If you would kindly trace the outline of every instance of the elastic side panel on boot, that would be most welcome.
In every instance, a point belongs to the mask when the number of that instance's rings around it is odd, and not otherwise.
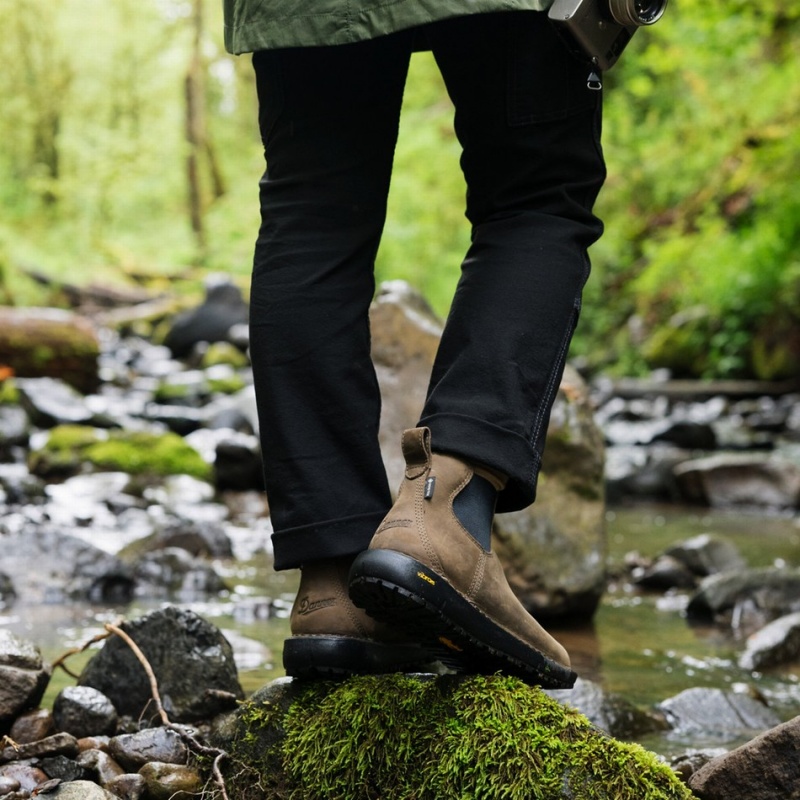
[[[462,525],[485,550],[490,550],[492,522],[497,498],[497,493],[494,487],[486,479],[474,474],[469,483],[455,498],[453,502],[453,512]]]

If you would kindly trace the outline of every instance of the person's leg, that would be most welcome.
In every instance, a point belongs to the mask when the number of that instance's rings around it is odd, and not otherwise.
[[[431,427],[434,449],[459,455],[499,470],[510,478],[499,498],[499,510],[517,510],[533,502],[551,406],[558,388],[581,303],[581,291],[590,271],[586,248],[600,236],[603,227],[591,211],[606,173],[600,146],[600,92],[587,88],[587,67],[569,54],[545,13],[526,12],[460,20],[434,28],[429,39],[456,108],[456,132],[463,147],[462,166],[468,186],[467,215],[473,227],[473,235],[438,352],[420,425]]]
[[[268,166],[260,185],[262,222],[255,251],[250,310],[251,350],[267,492],[274,532],[275,569],[301,568],[301,581],[290,619],[292,635],[284,644],[283,661],[288,674],[301,677],[418,667],[424,659],[418,646],[392,638],[348,600],[346,576],[353,556],[366,547],[375,528],[392,503],[378,443],[380,396],[371,360],[368,309],[374,293],[373,263],[382,230],[403,90],[411,47],[409,36],[395,36],[356,45],[263,52],[254,55],[259,101],[259,122]]]
[[[369,552],[359,556],[351,571],[350,596],[370,613],[416,634],[422,642],[443,647],[443,659],[459,670],[489,672],[501,669],[550,687],[570,686],[575,681],[566,651],[524,609],[509,587],[502,568],[490,546],[495,505],[519,509],[533,501],[547,422],[578,313],[581,291],[590,270],[586,249],[602,230],[591,209],[605,174],[599,143],[600,98],[586,87],[586,72],[568,53],[543,13],[523,13],[463,18],[431,27],[428,37],[456,108],[456,131],[463,147],[462,163],[468,186],[467,214],[473,226],[473,238],[436,359],[420,427],[403,434],[403,450],[407,466],[399,498],[373,538]]]
[[[310,561],[355,554],[366,547],[373,531],[392,502],[378,443],[380,397],[371,358],[368,311],[374,292],[373,263],[382,230],[401,103],[410,50],[409,38],[396,36],[356,45],[263,52],[254,55],[260,110],[259,119],[267,166],[260,188],[262,222],[256,246],[251,294],[251,348],[267,493],[274,527],[275,569],[293,568]]]

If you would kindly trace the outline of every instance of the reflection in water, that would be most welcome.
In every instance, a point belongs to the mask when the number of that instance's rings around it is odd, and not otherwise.
[[[622,582],[612,583],[591,625],[550,629],[569,651],[578,674],[646,709],[694,685],[727,689],[747,687],[763,696],[784,720],[800,712],[800,664],[765,674],[754,674],[739,668],[736,661],[743,644],[728,631],[710,626],[689,625],[682,613],[688,597],[684,594],[643,594]],[[289,635],[288,614],[300,575],[295,571],[274,574],[268,555],[260,551],[245,562],[217,564],[235,590],[229,597],[211,601],[184,603],[228,633],[237,651],[241,682],[247,694],[282,674],[281,653],[283,640]],[[611,574],[618,575],[625,554],[635,549],[645,556],[654,556],[673,543],[701,533],[715,533],[731,539],[751,566],[800,563],[800,526],[796,519],[752,517],[740,514],[699,513],[695,510],[650,507],[610,511],[608,522]],[[4,611],[0,624],[39,644],[46,658],[52,660],[100,632],[104,623],[122,617],[135,618],[165,603],[138,601],[127,608],[115,609],[57,605],[32,607],[18,605]],[[641,743],[666,755],[701,741],[674,741],[656,735]],[[50,702],[60,688],[73,680],[62,672],[55,676],[45,701]],[[70,666],[79,671],[88,654],[71,659]]]

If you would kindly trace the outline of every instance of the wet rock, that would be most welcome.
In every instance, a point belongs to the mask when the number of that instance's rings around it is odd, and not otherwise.
[[[113,735],[116,731],[118,717],[117,712],[109,698],[99,691],[88,686],[68,686],[61,690],[54,701],[53,716],[57,729],[69,733],[78,738],[94,735]]]
[[[791,508],[800,507],[800,467],[789,460],[773,456],[759,456],[751,454],[721,454],[705,458],[692,460],[675,467],[675,473],[678,484],[687,500],[706,504],[715,507],[748,506],[752,507]]]
[[[55,790],[44,795],[48,800],[119,800],[119,798],[92,782],[83,780],[76,781],[60,784]]]
[[[668,727],[662,716],[640,709],[619,695],[604,691],[601,686],[591,681],[579,678],[572,690],[547,690],[546,694],[562,703],[579,711],[585,716],[598,728],[608,733],[615,738],[632,739],[647,733],[664,730]]]
[[[16,590],[10,576],[3,572],[0,572],[0,608],[3,608],[12,604],[16,598]]]
[[[37,503],[45,497],[45,484],[43,480],[31,474],[25,464],[0,464],[0,488],[5,494],[5,502],[9,505],[17,505]]]
[[[592,615],[606,586],[605,559],[603,460],[603,438],[595,421],[586,386],[575,370],[567,368],[551,417],[537,503],[523,511],[499,515],[496,519],[497,551],[512,587],[529,610],[542,617],[553,616],[587,617]],[[390,486],[399,487],[405,469],[399,446],[402,431],[418,419],[425,399],[430,371],[441,334],[441,325],[422,298],[401,280],[383,284],[370,310],[373,356],[383,399],[380,441]]]
[[[7,776],[2,774],[2,768],[0,768],[0,798],[21,788],[20,782],[15,777]]]
[[[659,556],[649,565],[637,568],[631,573],[634,584],[642,588],[660,591],[665,591],[672,588],[685,589],[694,588],[698,580],[685,563],[670,555],[663,554]]]
[[[0,458],[8,459],[16,448],[27,445],[31,426],[27,415],[23,409],[17,406],[0,405]]]
[[[750,670],[759,670],[786,663],[800,660],[800,612],[780,617],[773,621],[747,639],[746,649],[739,659],[739,664],[742,668]]]
[[[226,438],[217,445],[214,464],[214,484],[220,490],[234,489],[239,491],[253,489],[262,489],[264,485],[263,467],[259,440],[254,436],[248,436],[244,434],[236,434]]]
[[[725,620],[732,616],[735,608],[747,603],[764,613],[765,618],[772,619],[800,610],[800,569],[759,568],[723,573],[705,578],[687,606],[688,617],[706,620]]]
[[[189,355],[194,347],[201,342],[217,342],[227,340],[230,330],[233,326],[247,322],[249,318],[249,308],[243,297],[240,289],[226,276],[217,276],[207,278],[205,301],[196,308],[179,315],[172,324],[164,340],[165,346],[169,348],[175,358],[179,358]]]
[[[55,726],[52,713],[49,709],[40,708],[20,714],[14,721],[8,734],[11,739],[18,744],[25,744],[35,742],[45,738],[55,733]]]
[[[122,627],[139,646],[150,663],[156,677],[164,706],[172,721],[185,722],[207,719],[230,708],[243,697],[230,644],[218,629],[192,612],[169,606],[133,621],[123,623]],[[125,642],[118,637],[111,637],[84,668],[79,680],[80,685],[92,686],[108,696],[120,714],[129,714],[137,718],[150,705],[152,711],[150,684],[141,665]]]
[[[174,594],[184,599],[219,593],[228,589],[227,585],[210,564],[177,547],[169,547],[143,555],[134,565],[134,574],[137,581],[139,594],[149,595],[161,593],[165,595]]]
[[[62,781],[74,781],[87,779],[89,777],[86,770],[75,760],[62,755],[39,759],[38,765],[50,779],[58,779]]]
[[[188,750],[177,732],[163,727],[156,727],[129,734],[120,735],[112,738],[109,743],[109,754],[120,766],[129,771],[137,771],[149,762],[155,761],[177,765],[187,764]]]
[[[15,379],[15,385],[19,392],[20,403],[35,426],[46,428],[50,428],[63,424],[81,424],[99,427],[110,427],[112,422],[94,413],[87,405],[83,396],[66,382],[50,377]]]
[[[712,749],[695,750],[697,749],[690,750],[670,760],[670,766],[681,779],[684,783],[688,783],[690,777],[713,759],[728,752],[726,748],[710,748]]]
[[[645,498],[670,501],[675,499],[680,495],[673,472],[675,466],[687,460],[689,456],[687,452],[671,445],[656,444],[647,447],[629,446],[611,446],[606,451],[605,477],[606,483],[606,497],[609,503],[619,502],[628,497]]]
[[[0,780],[4,780],[11,784],[16,783],[16,791],[24,792],[23,797],[28,797],[30,792],[49,779],[41,769],[31,762],[19,762],[0,766]]]
[[[565,371],[551,415],[546,448],[536,503],[521,511],[497,515],[495,521],[496,549],[512,588],[530,612],[541,617],[591,618],[606,587],[605,556],[605,509],[602,436],[594,421],[586,386],[578,374],[568,366]]]
[[[105,787],[116,778],[124,774],[123,768],[109,754],[98,749],[90,749],[81,752],[76,759],[77,763],[86,770],[90,772],[96,778],[96,782]]]
[[[704,800],[729,800],[733,798],[746,798],[750,800],[788,800],[799,797],[798,790],[800,786],[800,716],[792,720],[772,728],[744,745],[712,760],[693,774],[689,780],[689,787]]]
[[[143,777],[137,773],[127,773],[111,779],[103,786],[120,800],[143,800],[146,789],[145,781]]]
[[[206,420],[206,414],[202,409],[183,406],[149,403],[145,408],[143,415],[148,421],[163,425],[171,431],[181,436],[185,436],[203,427]]]
[[[112,604],[128,602],[133,598],[134,583],[132,571],[117,558],[82,540],[64,533],[61,529],[45,524],[25,526],[21,531],[9,534],[3,538],[3,559],[10,572],[17,577],[17,591],[30,602],[61,602],[67,598]]]
[[[728,571],[743,570],[746,565],[745,561],[734,544],[728,540],[721,537],[707,534],[702,534],[668,548],[665,554],[681,562],[695,575],[702,577]]]
[[[19,712],[37,706],[42,697],[50,679],[51,670],[50,665],[45,663],[38,647],[6,630],[0,628],[0,725],[11,722]]]
[[[93,391],[98,384],[98,361],[100,345],[95,328],[87,319],[67,311],[48,308],[19,308],[1,307],[0,312],[0,363],[10,366],[19,377],[52,376],[63,379],[83,392]]]
[[[154,800],[193,800],[201,790],[203,783],[197,771],[191,767],[172,764],[163,764],[151,761],[142,767],[139,774],[144,778],[147,795]]]
[[[724,741],[734,739],[743,734],[757,733],[781,723],[776,714],[757,700],[747,695],[715,689],[699,688],[692,688],[664,701],[658,705],[658,710],[662,712],[673,731],[678,734],[698,733]]]
[[[167,517],[157,523],[151,535],[140,539],[125,548],[120,554],[123,558],[130,559],[145,553],[170,548],[179,548],[194,556],[229,558],[232,554],[232,543],[223,525],[217,522],[196,521],[172,517]]]
[[[76,756],[78,752],[77,740],[68,733],[57,733],[39,741],[15,746],[7,746],[0,750],[0,762],[9,761],[22,761],[26,759],[38,759],[62,755],[72,758]]]

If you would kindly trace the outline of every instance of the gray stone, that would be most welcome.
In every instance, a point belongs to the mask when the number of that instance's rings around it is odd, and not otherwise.
[[[60,602],[69,599],[114,604],[132,600],[134,583],[131,570],[117,558],[87,542],[70,535],[66,530],[48,523],[36,524],[30,523],[20,530],[3,537],[3,565],[16,578],[16,588],[20,597],[31,603]]]
[[[188,749],[177,732],[163,727],[147,729],[130,734],[123,734],[112,738],[109,743],[109,754],[125,769],[129,771],[137,771],[150,761],[155,761],[178,765],[187,764]]]
[[[739,657],[739,664],[742,668],[750,670],[758,670],[797,660],[800,656],[800,611],[777,618],[747,639],[745,652]]]
[[[19,745],[15,747],[10,745],[0,750],[0,763],[8,761],[21,761],[27,759],[38,759],[61,755],[71,758],[77,755],[78,751],[77,739],[69,734],[61,732],[38,741]]]
[[[772,728],[744,745],[714,759],[694,773],[689,780],[689,786],[696,795],[704,800],[729,800],[733,798],[745,798],[749,800],[798,800],[800,796],[800,716],[792,720]]]
[[[700,459],[691,460],[675,467],[674,471],[678,484],[687,500],[705,503],[714,507],[744,506],[789,509],[800,507],[800,467],[789,460],[769,455],[761,456],[749,454],[722,454]]]
[[[51,779],[58,779],[64,781],[73,781],[86,779],[90,777],[85,769],[75,760],[62,755],[59,755],[38,759],[38,765],[46,774]]]
[[[123,769],[108,753],[101,750],[92,748],[81,752],[76,759],[78,764],[95,775],[98,783],[107,788],[107,784],[125,773]]]
[[[140,800],[144,797],[146,789],[145,779],[137,773],[126,773],[111,779],[103,786],[120,800]]]
[[[17,784],[17,790],[27,793],[31,792],[39,785],[48,780],[47,775],[37,766],[33,762],[25,761],[0,766],[0,780],[4,780],[9,783],[14,782]]]
[[[718,619],[732,613],[735,607],[746,600],[759,609],[770,619],[800,610],[800,569],[757,568],[717,574],[703,579],[697,591],[692,597],[687,607],[689,617],[703,619]]]
[[[8,794],[17,790],[21,787],[20,781],[13,777],[0,774],[0,797],[3,797]]]
[[[219,630],[193,612],[169,606],[121,626],[135,641],[149,661],[157,680],[164,707],[172,722],[190,722],[208,719],[234,706],[244,695],[239,683],[231,646]],[[154,715],[150,684],[140,663],[123,639],[115,636],[105,642],[100,652],[91,659],[82,672],[78,683],[99,689],[110,698],[119,713],[137,718],[140,714]]]
[[[78,738],[94,735],[113,735],[116,731],[118,715],[111,701],[101,692],[89,686],[68,686],[61,690],[54,701],[53,710],[54,721],[58,729],[69,733]]]
[[[640,709],[619,695],[605,691],[600,685],[585,679],[579,678],[571,690],[547,690],[545,693],[565,705],[576,709],[589,719],[596,727],[617,738],[632,740],[644,734],[667,729],[667,725],[663,717]]]
[[[31,642],[27,641],[4,629],[0,629],[0,725],[9,722],[15,718],[18,713],[38,705],[50,680],[51,670],[50,665],[44,662],[39,648]]]
[[[49,800],[119,800],[119,798],[91,781],[80,780],[61,784],[53,791],[42,796]]]
[[[64,381],[46,377],[34,378],[16,379],[15,384],[19,390],[20,402],[35,425],[46,428],[51,428],[61,424],[92,424],[103,428],[93,411],[88,408],[83,396]]]
[[[675,545],[667,549],[666,554],[680,561],[694,574],[702,577],[713,574],[745,568],[746,564],[735,545],[728,540],[721,537],[707,534],[702,534]]]
[[[724,741],[734,739],[743,733],[760,732],[780,723],[779,717],[762,703],[748,695],[715,689],[697,687],[685,690],[677,695],[664,701],[657,706],[664,715],[672,730],[679,734],[698,733]]]
[[[635,584],[643,588],[662,591],[672,588],[695,588],[697,580],[695,576],[683,562],[669,555],[661,555],[651,564],[644,567],[639,567],[634,570],[632,577]]]
[[[143,555],[134,566],[134,572],[140,594],[150,596],[154,594],[175,594],[185,600],[225,591],[228,587],[210,563],[194,557],[183,549],[176,547],[168,547],[163,549]]]

